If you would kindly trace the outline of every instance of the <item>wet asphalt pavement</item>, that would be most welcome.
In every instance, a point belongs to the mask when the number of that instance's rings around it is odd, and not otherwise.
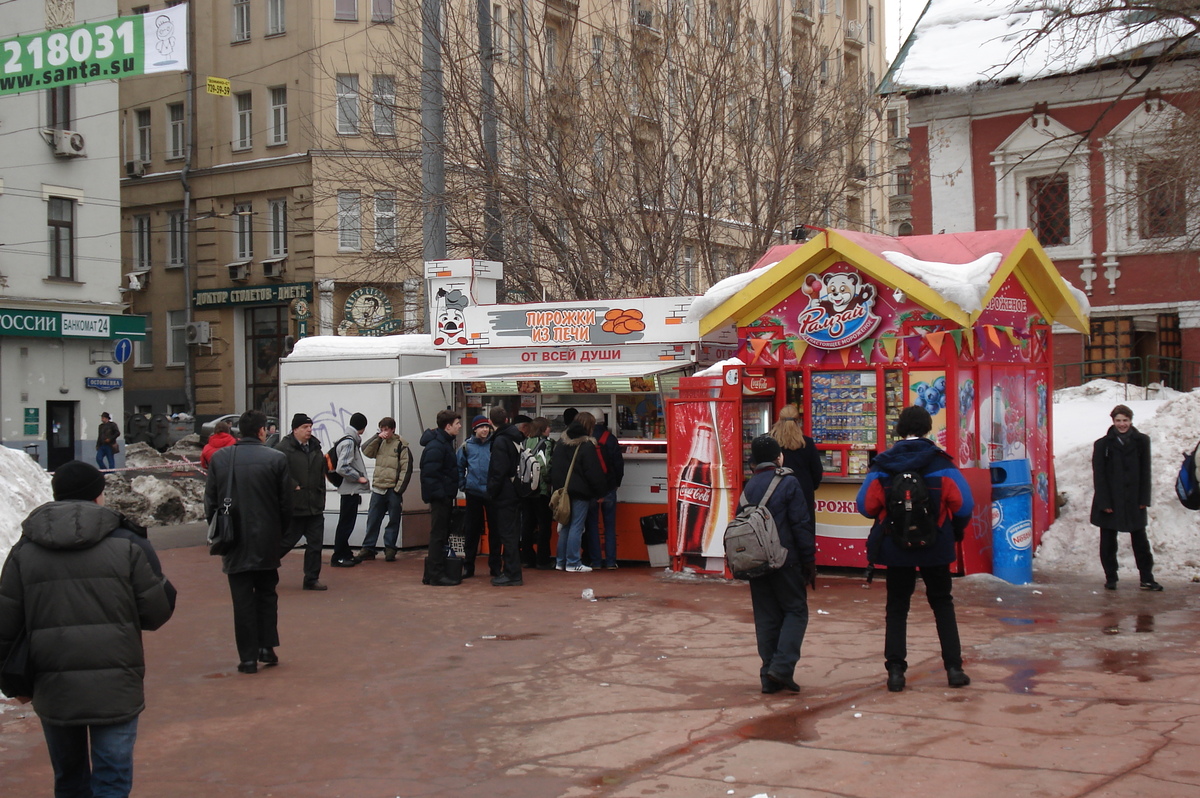
[[[1197,796],[1200,785],[1200,585],[1167,581],[1165,593],[1143,593],[1130,581],[1110,593],[1096,576],[1039,573],[1035,586],[1013,587],[984,576],[956,580],[955,593],[970,687],[950,690],[941,667],[931,615],[919,587],[910,620],[908,689],[888,694],[882,662],[883,583],[866,588],[856,575],[823,575],[810,599],[811,619],[797,678],[802,693],[760,694],[748,591],[744,585],[673,577],[643,566],[591,574],[527,571],[524,588],[495,588],[479,577],[452,589],[421,586],[421,552],[323,572],[327,593],[300,591],[300,552],[288,556],[280,575],[280,666],[238,675],[227,586],[217,560],[196,544],[199,525],[152,531],[168,575],[180,590],[177,614],[163,629],[146,635],[148,708],[141,718],[135,770],[135,796],[398,796],[523,797],[750,796]],[[51,778],[39,724],[28,709],[0,699],[0,796],[49,795]],[[598,601],[579,598],[590,586]]]

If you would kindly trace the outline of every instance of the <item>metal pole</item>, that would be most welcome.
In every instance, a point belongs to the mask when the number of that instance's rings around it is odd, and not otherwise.
[[[183,223],[181,231],[184,257],[182,269],[184,288],[185,318],[187,322],[193,322],[192,283],[192,268],[191,233],[193,224],[191,189],[188,180],[195,148],[195,126],[194,122],[195,106],[195,18],[194,3],[188,3],[188,70],[185,74],[187,89],[185,114],[186,136],[186,147],[185,160],[179,176],[183,187]],[[195,418],[196,413],[193,353],[190,347],[184,359],[184,387],[186,411]]]
[[[477,22],[481,61],[481,99],[484,171],[487,184],[485,196],[483,257],[488,260],[503,262],[504,257],[502,221],[498,190],[498,123],[495,102],[495,84],[494,79],[495,45],[492,34],[492,22],[490,0],[477,0]],[[502,282],[497,287],[497,302],[504,302],[504,291]]]
[[[422,36],[421,107],[422,199],[424,208],[423,223],[423,257],[425,261],[446,259],[447,255],[446,230],[444,152],[444,119],[441,54],[440,0],[422,0]],[[426,331],[431,332],[431,313],[425,312]]]

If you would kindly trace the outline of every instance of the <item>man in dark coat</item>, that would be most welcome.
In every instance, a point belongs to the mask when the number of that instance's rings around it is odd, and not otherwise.
[[[421,499],[430,506],[430,537],[428,549],[428,566],[426,583],[435,586],[453,586],[461,583],[446,576],[446,548],[450,533],[451,516],[457,496],[459,480],[455,452],[455,442],[462,428],[461,415],[449,409],[438,412],[436,419],[437,427],[425,431],[420,440],[423,449],[420,461]]]
[[[598,408],[592,412],[596,419],[592,434],[604,459],[607,487],[605,494],[590,508],[587,523],[587,533],[593,569],[603,567],[613,571],[617,568],[617,535],[616,528],[617,492],[623,482],[624,468],[623,452],[616,436],[606,425],[606,410]],[[599,523],[602,517],[604,528],[604,550],[600,552]]]
[[[1117,531],[1129,531],[1142,591],[1163,591],[1162,585],[1156,582],[1153,575],[1154,560],[1146,533],[1147,509],[1151,502],[1151,451],[1149,438],[1132,427],[1133,410],[1124,405],[1117,405],[1111,412],[1112,424],[1104,437],[1094,443],[1092,463],[1095,489],[1090,518],[1091,524],[1100,527],[1099,555],[1106,579],[1105,589],[1115,590],[1118,582]]]
[[[42,724],[55,778],[55,795],[128,795],[132,787],[133,754],[139,716],[145,706],[143,631],[159,629],[173,615],[175,590],[162,574],[158,559],[143,530],[103,504],[104,477],[93,465],[74,460],[58,468],[52,480],[55,501],[35,509],[22,525],[22,537],[12,549],[0,575],[0,662],[6,658],[23,626],[28,634],[30,661],[36,674],[32,702]],[[30,697],[15,696],[24,704]]]
[[[204,500],[206,517],[209,522],[227,497],[232,499],[231,511],[236,537],[235,547],[222,557],[223,570],[228,579],[232,600],[240,673],[256,674],[258,661],[268,666],[277,665],[279,661],[274,649],[279,643],[277,624],[278,606],[277,587],[282,543],[291,518],[294,487],[285,454],[265,446],[267,419],[260,411],[246,411],[239,419],[240,438],[237,444],[220,450],[213,456],[207,478]]]
[[[99,468],[106,468],[111,469],[115,468],[114,454],[118,447],[118,439],[121,434],[119,426],[111,420],[110,414],[106,412],[101,412],[101,423],[98,428],[97,435],[96,461]]]
[[[500,550],[502,571],[491,580],[494,586],[522,586],[523,580],[520,551],[520,537],[519,500],[514,482],[517,475],[519,455],[524,446],[525,437],[518,427],[510,422],[507,410],[498,405],[489,412],[494,431],[492,436],[491,455],[488,474],[488,494],[491,505],[489,537],[490,555]]]
[[[799,482],[789,469],[781,469],[783,454],[779,443],[767,434],[752,440],[751,451],[755,471],[742,490],[746,507],[760,503],[778,474],[780,480],[766,503],[787,556],[783,567],[749,580],[758,651],[761,659],[760,676],[762,693],[769,694],[785,689],[800,692],[794,677],[809,617],[805,587],[815,581],[815,527]]]
[[[971,682],[962,669],[961,647],[953,603],[950,566],[956,559],[955,542],[960,539],[971,517],[973,502],[969,487],[950,456],[925,437],[932,430],[932,418],[924,408],[913,406],[902,410],[896,426],[896,435],[902,439],[875,459],[857,497],[857,506],[860,513],[875,520],[867,540],[868,559],[872,563],[887,566],[887,594],[885,634],[885,662],[888,691],[897,692],[904,690],[907,665],[906,626],[918,570],[925,585],[927,598],[934,615],[949,686],[962,688]],[[902,549],[891,530],[887,515],[887,489],[896,474],[914,471],[924,479],[939,531],[933,544],[921,549]]]
[[[326,499],[326,462],[318,439],[313,435],[311,418],[302,412],[293,416],[291,433],[280,440],[274,448],[286,456],[290,476],[295,486],[291,494],[292,508],[291,521],[281,543],[280,559],[293,549],[302,537],[305,541],[303,590],[325,591],[328,587],[319,581],[322,562],[322,551],[324,535],[324,514]]]

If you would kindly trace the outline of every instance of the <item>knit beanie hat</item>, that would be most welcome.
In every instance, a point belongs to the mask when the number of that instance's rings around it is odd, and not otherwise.
[[[769,435],[762,435],[753,439],[751,446],[751,451],[752,459],[755,464],[764,463],[774,463],[781,453],[782,449],[777,441]]]
[[[367,418],[363,413],[354,413],[350,419],[350,426],[357,431],[361,431],[365,429],[368,423]]]
[[[486,426],[491,427],[491,421],[486,415],[477,415],[472,422],[472,432],[482,426]]]
[[[58,501],[75,500],[91,501],[101,495],[105,488],[105,476],[94,466],[83,461],[73,460],[64,464],[55,470],[51,483],[54,499]]]
[[[297,413],[292,417],[291,429],[294,430],[303,425],[313,423],[311,418],[307,414],[301,413]]]

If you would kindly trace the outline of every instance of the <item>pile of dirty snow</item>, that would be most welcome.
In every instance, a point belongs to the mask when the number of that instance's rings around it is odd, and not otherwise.
[[[1043,537],[1034,563],[1041,570],[1070,570],[1104,579],[1098,556],[1099,531],[1089,522],[1093,490],[1091,463],[1093,441],[1105,435],[1109,425],[1108,413],[1116,403],[1128,404],[1134,412],[1134,426],[1151,439],[1153,489],[1147,531],[1156,562],[1155,576],[1182,577],[1200,576],[1200,513],[1184,509],[1175,496],[1174,484],[1184,449],[1191,450],[1200,438],[1200,393],[1183,394],[1166,389],[1158,394],[1173,397],[1163,401],[1133,400],[1142,389],[1131,387],[1127,402],[1124,386],[1092,384],[1055,393],[1068,401],[1055,403],[1055,470],[1059,492],[1066,500],[1056,521]],[[1119,560],[1121,575],[1126,582],[1136,581],[1137,574],[1127,534],[1120,537]],[[1075,445],[1060,447],[1060,424],[1063,432],[1077,439]],[[1085,437],[1084,420],[1090,428]]]
[[[7,558],[8,552],[21,535],[21,524],[33,509],[52,500],[50,477],[35,461],[22,451],[0,445],[0,472],[3,476],[3,481],[0,485],[0,562]]]
[[[137,523],[148,527],[192,522],[203,519],[203,474],[189,456],[198,445],[198,436],[190,435],[162,454],[146,443],[134,443],[127,446],[125,468],[108,474],[105,496],[106,504],[121,512]]]

